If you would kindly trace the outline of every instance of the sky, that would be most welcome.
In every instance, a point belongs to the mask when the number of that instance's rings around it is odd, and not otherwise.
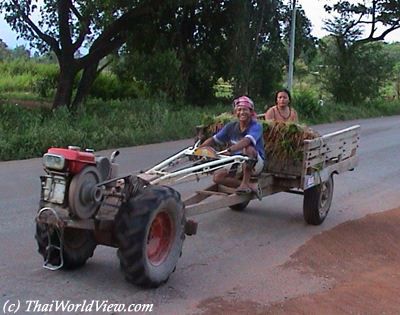
[[[313,26],[312,35],[320,38],[328,34],[323,29],[323,20],[328,19],[330,14],[327,14],[323,8],[324,4],[327,3],[327,0],[296,0],[297,4],[302,6],[305,12],[307,17],[310,19]],[[7,23],[4,20],[3,16],[0,15],[0,38],[7,44],[9,48],[14,48],[18,45],[26,45],[26,42],[21,39],[17,40],[17,34],[11,30]],[[388,35],[386,39],[387,42],[400,41],[400,29]],[[360,1],[354,0],[350,0],[350,2],[358,2]],[[288,2],[293,0],[285,0]]]
[[[323,21],[328,19],[332,16],[324,11],[324,4],[330,3],[330,4],[334,3],[333,1],[321,0],[296,0],[297,5],[301,5],[304,10],[306,15],[311,22],[313,27],[312,30],[312,34],[318,38],[320,38],[328,34],[327,32],[323,30]],[[392,41],[400,42],[400,30],[396,30],[387,35],[385,39],[386,42],[394,42]],[[360,3],[362,0],[347,0],[351,3]],[[292,2],[292,0],[289,1]]]
[[[327,1],[315,0],[296,0],[297,5],[301,5],[306,15],[311,22],[313,27],[312,30],[312,35],[316,36],[316,37],[320,38],[328,34],[323,29],[323,20],[329,19],[330,15],[326,13],[323,7]]]

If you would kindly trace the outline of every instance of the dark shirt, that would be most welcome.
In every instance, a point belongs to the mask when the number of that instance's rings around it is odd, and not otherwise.
[[[238,121],[231,122],[224,126],[217,134],[213,136],[214,141],[220,144],[224,144],[233,145],[237,143],[245,137],[250,139],[252,144],[256,149],[261,158],[265,161],[265,156],[263,136],[263,130],[262,125],[257,122],[256,120],[252,119],[247,129],[242,132],[240,130],[240,126]],[[235,152],[235,154],[241,154],[241,152]]]

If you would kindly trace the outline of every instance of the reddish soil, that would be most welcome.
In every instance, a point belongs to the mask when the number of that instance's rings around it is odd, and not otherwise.
[[[251,301],[229,301],[219,297],[204,301],[199,306],[203,314],[325,314],[400,314],[400,212],[400,208],[382,213],[367,216],[359,220],[344,223],[311,239],[293,254],[290,261],[285,264],[283,268],[295,268],[303,273],[332,280],[332,285],[327,287],[325,291],[300,296],[270,305],[265,305]]]

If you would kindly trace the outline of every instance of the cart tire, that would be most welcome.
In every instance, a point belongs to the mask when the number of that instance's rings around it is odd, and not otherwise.
[[[303,216],[305,221],[309,224],[316,225],[320,225],[325,219],[329,211],[332,202],[334,186],[333,178],[332,174],[327,181],[315,186],[308,189],[304,191],[303,208]]]
[[[245,210],[248,205],[250,201],[249,199],[248,201],[246,201],[236,204],[229,206],[230,209],[234,211],[240,212]]]
[[[171,188],[164,186],[148,186],[141,194],[122,205],[115,219],[115,225],[116,237],[119,244],[119,248],[117,253],[120,260],[120,265],[127,281],[142,287],[157,287],[167,281],[171,273],[175,270],[177,262],[182,252],[183,242],[185,238],[184,229],[186,220],[184,212],[184,205],[181,200],[180,194]]]
[[[89,258],[93,256],[94,251],[97,245],[92,231],[80,229],[65,228],[64,231],[63,256],[64,263],[62,269],[69,270],[76,269],[84,265]],[[38,251],[45,260],[47,256],[48,236],[47,229],[45,224],[37,223],[36,226],[36,232],[35,236],[38,246]],[[59,253],[55,251],[53,255],[52,254],[48,262],[53,265],[60,265],[60,257]],[[59,239],[55,230],[50,232],[51,244],[58,246],[60,245]]]

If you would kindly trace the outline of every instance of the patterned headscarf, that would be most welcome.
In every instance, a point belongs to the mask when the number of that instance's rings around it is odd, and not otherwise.
[[[254,117],[258,116],[254,110],[254,104],[252,100],[249,97],[245,96],[241,96],[239,97],[233,101],[234,109],[236,109],[236,107],[241,106],[245,107],[251,110],[252,114],[253,118]]]

